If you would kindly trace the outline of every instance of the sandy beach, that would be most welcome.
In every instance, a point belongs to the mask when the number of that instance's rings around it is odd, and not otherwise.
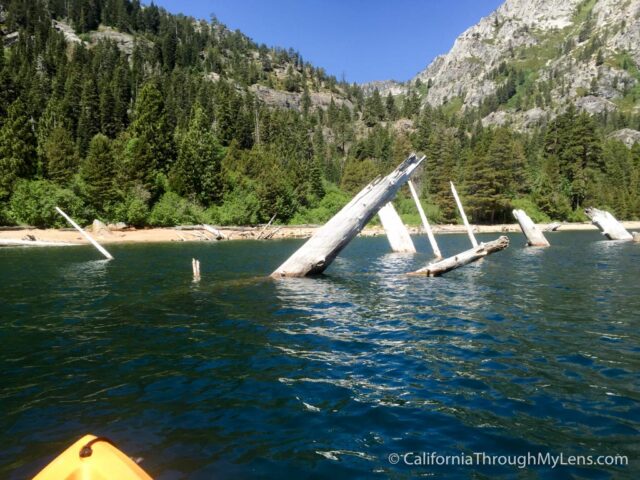
[[[197,226],[188,227],[109,230],[102,229],[92,233],[92,227],[86,228],[96,239],[105,244],[122,243],[152,243],[194,241],[207,241],[216,240],[215,236]],[[314,225],[290,226],[282,226],[274,225],[265,230],[264,226],[252,227],[216,227],[227,240],[245,240],[258,239],[309,238],[320,226]],[[0,228],[0,244],[4,240],[35,240],[41,242],[60,242],[76,244],[84,244],[88,242],[75,230],[68,229]],[[474,227],[475,233],[493,233],[516,232],[520,231],[518,224],[503,224],[499,225],[479,225]],[[434,234],[463,234],[467,231],[463,225],[433,225]],[[589,223],[564,223],[558,231],[598,230],[595,226]],[[363,236],[375,236],[385,234],[381,226],[371,226],[365,228],[361,234]],[[621,222],[629,230],[640,230],[640,221]],[[411,234],[422,234],[422,228],[415,226],[408,227]],[[539,227],[543,229],[548,226],[542,223]]]

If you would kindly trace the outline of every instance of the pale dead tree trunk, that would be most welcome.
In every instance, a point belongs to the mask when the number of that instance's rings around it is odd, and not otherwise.
[[[351,201],[322,227],[301,247],[270,276],[275,278],[288,277],[300,277],[322,273],[332,262],[336,257],[375,215],[381,207],[392,199],[403,184],[408,180],[415,169],[424,159],[412,154],[390,174],[383,178],[376,179],[355,196]]]
[[[414,272],[408,274],[412,275],[440,276],[445,273],[480,259],[492,253],[505,249],[509,246],[509,239],[505,236],[501,236],[496,240],[486,243],[482,243],[476,247],[449,258],[436,262],[431,263],[425,267]]]
[[[477,247],[478,243],[475,237],[472,229],[469,223],[456,189],[453,183],[454,182],[450,182],[452,192],[456,202],[458,209],[468,233],[471,243],[473,247]]]
[[[63,242],[31,240],[22,240],[4,239],[0,239],[0,246],[33,246],[40,247],[63,246],[77,246],[78,244],[73,243]]]
[[[558,230],[562,225],[562,223],[558,222],[554,222],[550,224],[546,226],[547,227],[543,230],[546,232],[554,232]]]
[[[203,223],[202,228],[213,235],[216,239],[217,240],[226,239],[226,236],[220,231],[208,225],[204,224]]]
[[[533,222],[524,210],[514,209],[513,211],[513,215],[518,222],[521,229],[527,240],[527,246],[546,247],[550,245],[544,235]]]
[[[193,282],[195,283],[199,282],[201,278],[200,273],[200,264],[199,260],[193,259],[192,257]]]
[[[609,212],[590,207],[585,209],[586,215],[591,219],[592,223],[598,227],[604,236],[611,240],[631,240],[634,238]]]
[[[390,245],[393,252],[402,253],[416,253],[415,247],[407,229],[392,203],[390,201],[378,211],[378,215],[385,231]]]
[[[262,239],[263,235],[275,219],[277,215],[278,214],[274,214],[269,221],[264,227],[261,231],[257,238],[258,240],[261,239]]]
[[[640,232],[634,232],[633,235],[634,242],[640,243]]]
[[[420,201],[415,188],[413,184],[412,180],[408,180],[408,185],[422,221],[425,232],[426,232],[435,257],[439,259],[443,257],[438,246],[434,235]]]
[[[101,253],[109,260],[112,260],[113,258],[109,252],[105,249],[94,239],[87,233],[77,224],[64,212],[58,207],[54,207],[60,215],[61,215],[77,230]]]

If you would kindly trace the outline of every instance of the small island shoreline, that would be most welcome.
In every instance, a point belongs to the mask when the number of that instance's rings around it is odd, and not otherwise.
[[[216,240],[211,234],[195,227],[129,229],[92,232],[90,226],[87,230],[102,244],[136,243],[197,242]],[[265,226],[249,227],[216,227],[227,240],[258,240],[262,233],[262,239],[308,239],[321,225],[284,226],[274,225],[265,230]],[[0,240],[36,240],[40,242],[61,242],[79,244],[87,243],[77,231],[69,229],[52,229],[18,228],[4,229],[0,228]],[[484,225],[476,225],[473,230],[477,233],[507,233],[520,231],[518,224]],[[434,234],[467,234],[464,225],[450,224],[446,225],[433,225]],[[558,231],[598,231],[593,224],[585,223],[563,223]],[[368,226],[359,235],[368,237],[384,235],[384,231],[381,226]],[[629,230],[640,230],[640,221],[627,221],[621,223]],[[411,234],[421,234],[423,228],[409,225],[408,229]],[[541,224],[539,225],[543,230],[549,225]]]

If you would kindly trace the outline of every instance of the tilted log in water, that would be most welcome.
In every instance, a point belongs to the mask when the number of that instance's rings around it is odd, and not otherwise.
[[[393,252],[402,253],[416,253],[416,249],[407,229],[392,203],[389,202],[378,211],[378,213],[381,223],[385,231],[390,245]]]
[[[390,174],[383,178],[379,178],[370,183],[320,229],[286,261],[270,275],[275,278],[288,277],[300,277],[322,273],[332,262],[336,257],[376,214],[381,207],[392,199],[403,184],[409,179],[411,174],[424,158],[419,158],[413,153]]]
[[[455,256],[431,263],[425,267],[414,272],[408,274],[412,275],[439,276],[454,269],[458,268],[480,259],[488,255],[507,248],[509,245],[509,240],[507,236],[502,236],[495,240],[487,243],[482,243],[471,249],[463,252]]]
[[[477,247],[478,243],[473,232],[472,228],[469,223],[456,189],[453,183],[454,182],[450,182],[450,186],[456,203],[464,224],[467,230],[468,235],[473,247]]]
[[[524,210],[514,209],[513,211],[513,215],[520,225],[521,229],[527,240],[527,245],[531,246],[542,247],[550,246],[550,244],[547,240],[544,235],[533,222]]]
[[[104,256],[109,260],[113,259],[112,255],[94,239],[87,233],[62,210],[56,206],[55,208],[57,212],[61,215],[82,235]]]
[[[640,243],[640,232],[633,232],[633,238],[635,242]]]
[[[597,209],[597,208],[590,207],[585,209],[585,213],[591,220],[593,224],[597,226],[606,237],[611,240],[633,240],[632,236],[612,214],[607,211]]]
[[[424,230],[426,232],[435,257],[438,259],[442,258],[442,255],[430,225],[428,221],[425,213],[420,202],[416,189],[411,180],[409,180],[408,184],[410,191],[415,203],[422,221]]]
[[[18,246],[41,247],[64,246],[76,246],[80,244],[65,242],[46,241],[30,240],[0,239],[0,246]]]

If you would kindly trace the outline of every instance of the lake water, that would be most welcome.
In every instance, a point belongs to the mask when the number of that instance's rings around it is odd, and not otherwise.
[[[438,279],[403,276],[429,260],[426,238],[414,238],[421,255],[391,255],[385,238],[357,238],[321,278],[274,281],[264,278],[293,252],[303,241],[237,242],[110,246],[115,261],[106,262],[90,247],[39,249],[0,249],[0,366],[0,478],[27,479],[84,433],[108,436],[129,455],[144,458],[142,465],[155,479],[262,478],[409,478],[421,475],[439,478],[640,478],[640,244],[605,242],[597,232],[551,233],[551,249],[526,249],[521,235],[512,235],[510,248]],[[552,455],[628,455],[627,467],[458,465],[454,466],[406,465],[420,460],[410,456],[393,466],[388,456],[409,452],[446,455],[518,456],[548,452]],[[445,256],[469,248],[467,235],[438,236]],[[201,259],[202,282],[192,284],[191,257]],[[482,241],[498,235],[480,235]]]

